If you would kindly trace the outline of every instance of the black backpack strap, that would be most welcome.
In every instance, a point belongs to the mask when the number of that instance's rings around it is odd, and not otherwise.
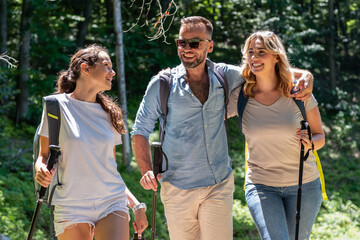
[[[59,102],[55,95],[52,95],[44,97],[44,101],[46,105],[46,112],[48,123],[49,145],[54,145],[58,146],[59,144],[59,135],[61,120],[61,112]],[[48,206],[50,206],[52,201],[52,199],[56,186],[60,186],[62,185],[59,180],[59,175],[57,172],[57,184],[55,184],[52,188],[52,189],[47,190],[49,191]]]
[[[304,121],[307,121],[305,109],[304,102],[300,100],[298,100],[294,98],[293,99],[300,110],[301,113],[303,117]],[[291,89],[291,94],[296,93],[295,89],[294,91],[295,86],[294,85]]]
[[[248,101],[248,98],[244,96],[243,90],[244,86],[244,83],[241,87],[239,94],[238,101],[238,114],[240,126],[241,131],[242,133],[242,118],[244,110]]]
[[[225,73],[219,64],[215,64],[214,71],[214,73],[218,80],[222,86],[224,90],[225,102],[225,106],[227,106],[229,101],[229,88],[227,80]],[[225,107],[225,119],[227,119],[227,107]]]
[[[294,98],[293,99],[294,101],[298,107],[303,117],[304,121],[307,121],[305,109],[304,102],[300,100],[298,100]]]
[[[58,146],[59,142],[59,135],[61,116],[59,103],[57,99],[54,95],[51,95],[43,98],[46,105],[48,125],[49,133],[49,145],[54,145]]]
[[[303,117],[303,120],[307,122],[307,120],[305,108],[304,102],[300,100],[295,99],[294,97],[293,99],[295,103],[298,107]],[[306,124],[309,137],[310,141],[311,139],[311,130],[309,124]],[[309,152],[308,150],[304,157],[304,161],[306,161],[309,155],[309,154],[310,149]],[[293,90],[294,88],[294,86],[291,90],[292,95],[295,91]]]
[[[159,128],[159,139],[162,145],[164,140],[166,123],[166,119],[168,111],[167,105],[169,96],[170,94],[170,88],[172,81],[171,74],[168,72],[164,72],[159,74],[160,86],[159,91],[160,97],[161,117],[163,121],[163,122],[162,126],[160,123]]]
[[[300,100],[298,100],[294,98],[293,99],[294,101],[300,110],[301,113],[303,117],[304,121],[307,121],[305,109],[304,102]],[[291,94],[295,93],[294,88],[295,87],[292,87],[291,92]]]
[[[166,162],[165,170],[162,170],[162,161],[163,158],[159,158],[161,162],[156,164],[160,166],[159,173],[162,173],[168,170],[168,160],[167,155],[163,152],[162,148],[163,140],[164,142],[166,124],[166,120],[168,112],[168,108],[167,106],[168,100],[170,93],[172,81],[172,77],[170,71],[165,71],[159,74],[160,87],[159,88],[160,99],[161,117],[163,121],[164,122],[159,124],[159,133],[160,147],[159,149],[161,153],[164,157]]]

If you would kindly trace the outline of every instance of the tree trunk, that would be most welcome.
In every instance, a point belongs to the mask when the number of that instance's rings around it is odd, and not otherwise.
[[[337,13],[339,25],[342,35],[348,40],[349,37],[348,36],[346,26],[344,22],[344,18],[345,18],[339,2],[337,1],[335,1],[335,6],[337,10],[338,14]],[[349,59],[350,56],[349,52],[348,41],[342,41],[344,48],[345,55],[345,59]]]
[[[330,76],[330,80],[332,89],[335,89],[336,85],[336,78],[335,59],[334,51],[335,47],[335,35],[334,16],[334,9],[333,0],[329,0],[329,28],[330,32],[329,47],[329,62]]]
[[[310,0],[310,12],[311,18],[313,18],[314,12],[314,8],[315,0]]]
[[[18,66],[19,73],[17,81],[17,86],[19,90],[19,94],[17,95],[16,112],[15,123],[17,124],[21,122],[22,120],[26,118],[28,111],[28,98],[29,92],[27,82],[28,84],[30,65],[30,43],[31,35],[30,31],[31,13],[32,11],[31,0],[23,0],[22,9],[21,21],[20,32],[20,40],[19,63],[19,68]]]
[[[83,15],[85,19],[85,21],[83,21],[79,22],[79,24],[76,44],[77,48],[81,48],[84,47],[86,35],[87,33],[89,22],[90,24],[92,10],[93,6],[93,0],[86,0],[84,9],[84,13]]]
[[[123,118],[127,129],[128,129],[127,118],[127,101],[126,94],[125,71],[125,67],[123,45],[123,32],[122,27],[121,4],[121,0],[114,0],[114,25],[116,37],[116,60],[117,72],[116,79],[118,83],[118,94],[120,98],[121,107],[123,111]],[[127,133],[122,135],[122,144],[123,162],[129,169],[131,160],[130,155],[130,140],[128,130]]]
[[[6,0],[0,0],[0,54],[5,53],[7,50],[7,7]],[[2,61],[0,62],[0,66],[2,66],[4,67],[8,64],[4,61]]]
[[[113,5],[112,0],[105,0],[106,16],[106,21],[107,25],[111,25],[113,24],[112,19],[113,21],[113,13],[114,13],[113,9]]]

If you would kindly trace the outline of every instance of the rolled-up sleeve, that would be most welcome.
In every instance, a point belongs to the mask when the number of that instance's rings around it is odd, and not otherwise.
[[[228,118],[239,115],[238,114],[238,101],[239,95],[241,88],[241,86],[239,86],[231,91],[229,95],[229,102],[227,106],[227,116]]]
[[[148,85],[147,89],[140,105],[136,116],[135,123],[130,134],[132,138],[135,135],[142,135],[148,139],[150,134],[152,133],[155,126],[155,124],[161,115],[160,99],[159,92],[159,86],[160,82],[158,76],[154,76]]]
[[[221,63],[218,64],[222,67],[222,68],[226,76],[226,78],[228,82],[229,90],[230,92],[242,84],[246,82],[245,81],[242,77],[241,74],[242,72],[241,67],[233,65]]]

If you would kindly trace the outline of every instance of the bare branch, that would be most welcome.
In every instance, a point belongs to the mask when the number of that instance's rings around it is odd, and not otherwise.
[[[11,57],[6,55],[6,51],[4,54],[3,52],[0,56],[0,60],[1,60],[5,61],[8,65],[9,68],[17,67],[16,63],[18,62],[17,60]]]
[[[164,42],[169,44],[167,41],[166,33],[170,28],[174,20],[175,15],[178,9],[178,7],[175,2],[175,0],[171,0],[168,6],[164,12],[161,5],[160,0],[156,0],[158,10],[158,14],[157,14],[159,17],[156,22],[153,26],[156,30],[155,34],[151,36],[146,36],[150,39],[148,40],[151,41],[158,39],[162,37],[164,38]],[[129,29],[124,32],[126,32],[130,31],[133,28],[140,23],[140,19],[145,18],[145,19],[144,23],[139,27],[149,26],[149,22],[148,18],[151,8],[153,1],[154,0],[142,0],[142,3],[140,8],[140,12],[137,18],[136,19],[136,23],[133,24]],[[131,0],[131,8],[137,0]],[[165,23],[167,21],[167,27],[165,30]]]
[[[129,31],[136,26],[137,26],[140,20],[142,15],[143,15],[144,5],[146,4],[145,0],[142,0],[142,4],[140,8],[140,12],[138,17],[136,19],[136,23],[133,24],[129,29],[124,31],[124,32],[128,32]],[[131,0],[132,2],[130,6],[131,7],[133,6],[136,1],[137,0]]]

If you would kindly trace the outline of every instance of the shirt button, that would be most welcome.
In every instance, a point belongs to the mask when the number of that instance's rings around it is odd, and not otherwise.
[[[203,108],[204,111],[206,109],[204,105]]]
[[[207,144],[207,147],[209,147],[209,144]]]
[[[205,125],[205,128],[207,128],[207,125]]]
[[[210,161],[210,164],[212,164],[212,161]]]

